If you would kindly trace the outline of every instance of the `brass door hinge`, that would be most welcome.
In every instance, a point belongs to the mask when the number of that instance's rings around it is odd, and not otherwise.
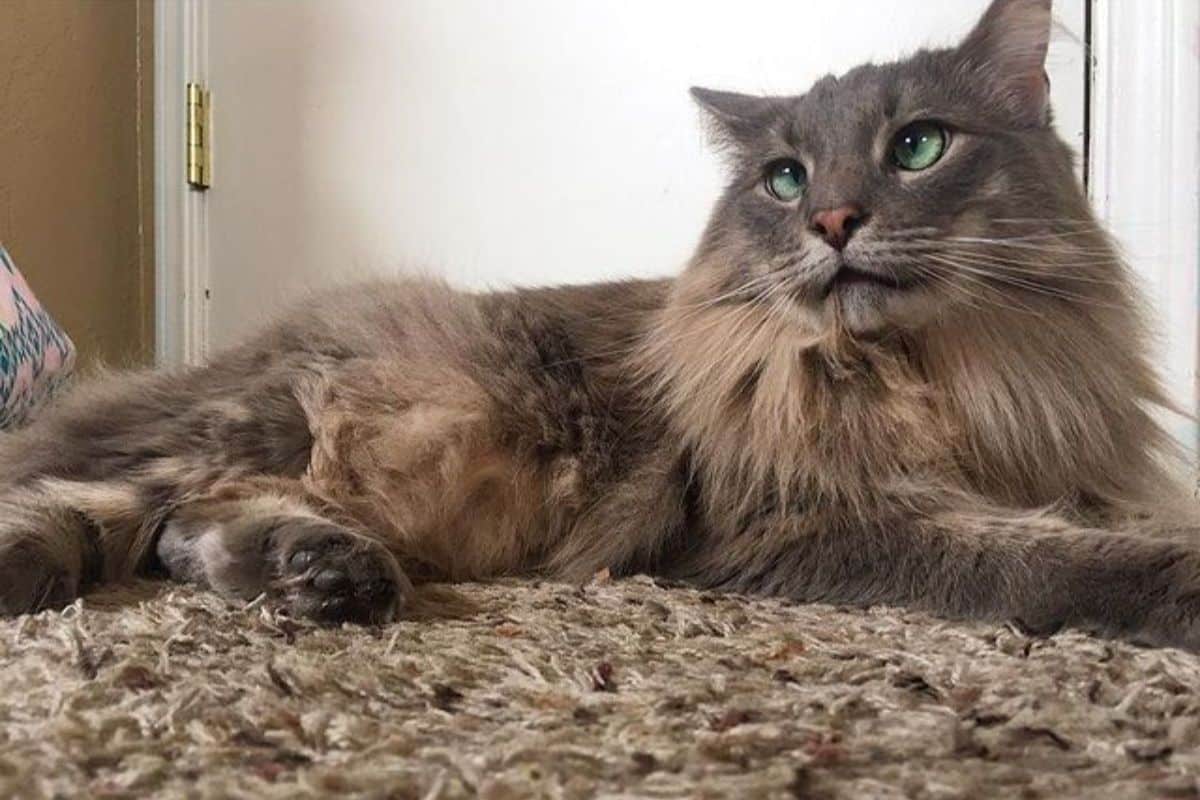
[[[202,190],[210,188],[211,183],[211,98],[210,91],[195,83],[187,83],[187,181],[193,188]]]

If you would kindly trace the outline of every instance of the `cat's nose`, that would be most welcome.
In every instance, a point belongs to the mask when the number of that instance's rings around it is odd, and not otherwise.
[[[836,208],[820,210],[813,213],[810,219],[810,225],[812,230],[823,238],[829,245],[839,251],[844,248],[855,230],[865,222],[866,216],[860,208],[854,205],[844,205]]]

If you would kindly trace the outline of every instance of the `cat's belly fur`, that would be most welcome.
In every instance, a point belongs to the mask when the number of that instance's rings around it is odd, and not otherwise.
[[[386,394],[346,397],[335,386],[311,418],[314,441],[311,462],[305,480],[319,496],[326,496],[390,546],[412,574],[454,579],[479,578],[509,572],[540,562],[573,525],[588,496],[577,456],[560,452],[540,462],[517,452],[497,429],[494,402],[466,375],[443,376],[417,395],[402,398]],[[380,373],[414,369],[410,363],[385,361],[372,365]],[[375,387],[380,393],[388,392],[386,379]]]
[[[313,494],[331,502],[391,549],[413,577],[468,579],[541,569],[553,574],[579,576],[603,567],[618,569],[651,555],[632,542],[659,542],[682,524],[682,490],[665,459],[655,417],[638,404],[629,374],[617,364],[632,346],[626,341],[663,294],[662,282],[635,282],[620,287],[621,299],[610,286],[479,296],[459,294],[435,285],[408,284],[380,297],[351,292],[342,303],[343,324],[329,314],[327,302],[317,322],[303,316],[282,326],[287,340],[310,346],[309,336],[327,336],[354,354],[323,369],[320,379],[297,382],[311,440],[310,461],[301,480]],[[257,347],[277,347],[270,336]],[[590,294],[598,311],[587,314]]]

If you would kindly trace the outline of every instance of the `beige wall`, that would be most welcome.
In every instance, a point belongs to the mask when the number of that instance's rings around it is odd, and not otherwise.
[[[150,360],[153,354],[153,49],[152,0],[0,0],[0,238],[42,301],[76,341],[84,361],[98,359],[124,364]]]

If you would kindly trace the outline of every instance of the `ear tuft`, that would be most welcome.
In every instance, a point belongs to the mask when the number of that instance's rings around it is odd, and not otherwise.
[[[1047,125],[1050,119],[1048,85],[1045,73],[1045,62],[1052,24],[1051,0],[993,0],[978,24],[958,48],[960,58],[990,86],[998,102],[1010,110],[1024,125]]]
[[[757,136],[764,126],[765,117],[771,107],[770,101],[763,97],[696,87],[691,87],[690,95],[704,111],[709,121],[709,129],[718,143],[736,145],[747,144]]]

